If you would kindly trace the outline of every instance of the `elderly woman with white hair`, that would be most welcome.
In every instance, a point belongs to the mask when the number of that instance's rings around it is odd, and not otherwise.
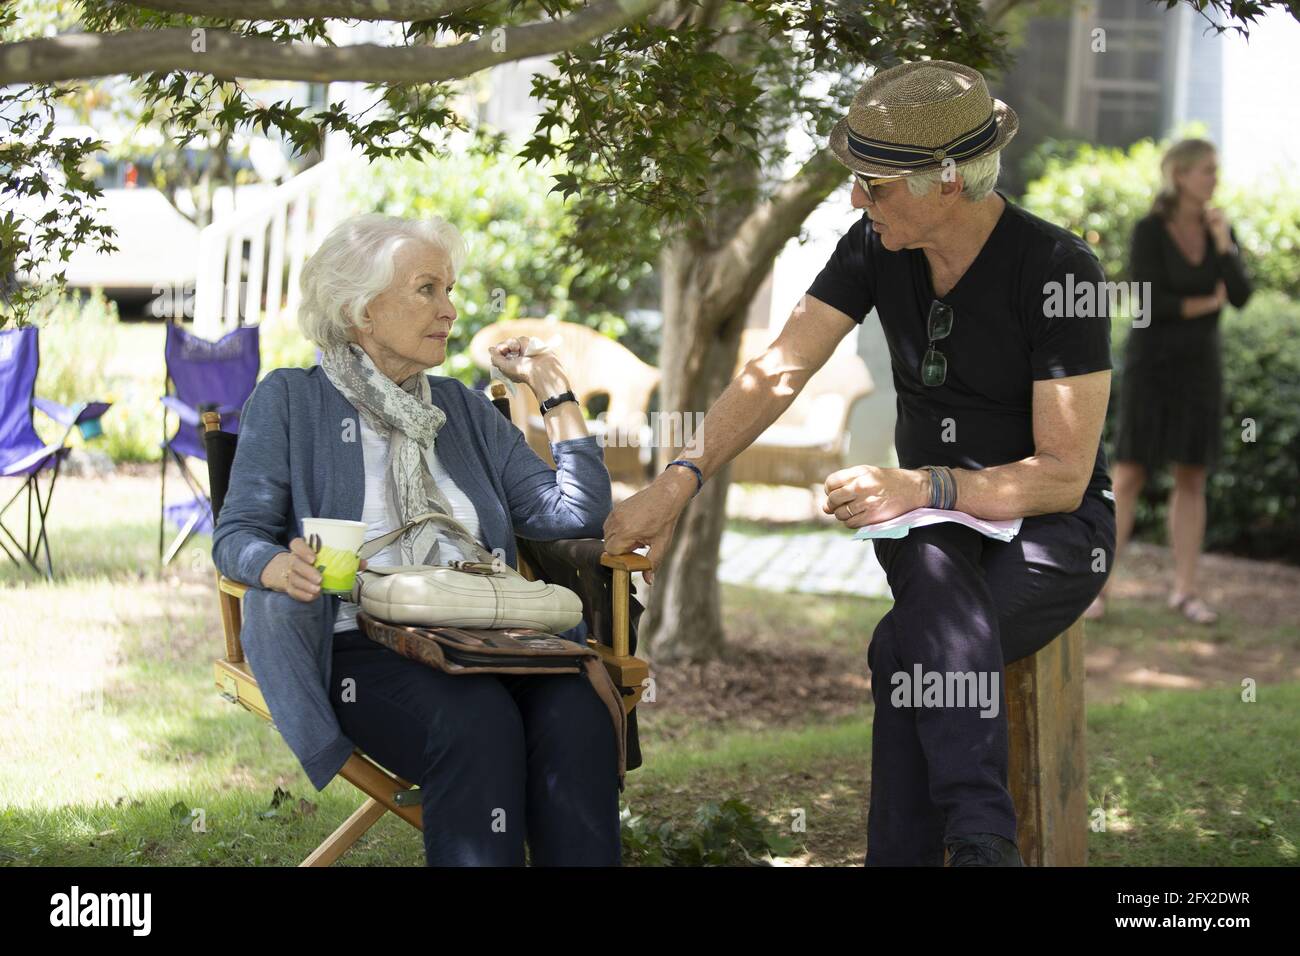
[[[323,351],[319,367],[276,369],[259,384],[244,409],[230,484],[214,535],[213,558],[221,573],[252,586],[244,600],[243,644],[277,726],[317,789],[323,789],[357,747],[394,773],[421,785],[426,859],[428,865],[520,865],[527,843],[534,865],[616,865],[620,859],[617,746],[607,713],[587,680],[577,676],[445,675],[366,639],[356,628],[356,605],[321,592],[315,556],[298,532],[304,516],[363,520],[371,538],[430,510],[451,514],[485,548],[515,563],[515,535],[537,540],[598,536],[611,506],[610,482],[596,439],[588,434],[559,358],[550,351],[531,356],[517,339],[494,348],[493,362],[510,380],[528,384],[541,400],[558,399],[544,416],[556,469],[544,463],[485,397],[452,378],[425,374],[445,361],[448,336],[457,313],[450,296],[465,253],[461,237],[449,223],[363,214],[335,227],[303,269],[300,327]],[[434,540],[407,534],[376,563],[441,563],[464,555],[470,544],[440,535]]]

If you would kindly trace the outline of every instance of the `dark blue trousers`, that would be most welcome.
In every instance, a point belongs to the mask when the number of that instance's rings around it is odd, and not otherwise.
[[[1073,624],[1101,590],[1113,561],[1115,530],[1113,504],[1091,493],[1074,513],[1025,517],[1019,535],[1009,543],[994,541],[958,524],[944,523],[913,530],[902,539],[877,539],[873,544],[893,592],[894,606],[879,622],[868,650],[875,707],[872,740],[872,771],[866,865],[942,865],[946,840],[975,833],[994,833],[1016,841],[1016,818],[1007,782],[1008,749],[1004,665],[1036,652]],[[949,693],[936,705],[914,696],[918,675],[938,674],[949,687],[949,675],[974,674],[997,692],[996,716],[977,702]]]
[[[335,634],[330,698],[344,734],[381,765],[422,788],[425,857],[427,865],[524,865],[526,843],[534,865],[619,865],[621,860],[616,741],[609,713],[583,675],[448,675],[401,656],[354,630]]]

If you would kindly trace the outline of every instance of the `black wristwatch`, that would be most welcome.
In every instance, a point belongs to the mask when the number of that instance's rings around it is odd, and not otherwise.
[[[540,404],[541,413],[544,415],[551,409],[565,402],[572,401],[576,403],[577,399],[573,392],[570,390],[547,399]]]

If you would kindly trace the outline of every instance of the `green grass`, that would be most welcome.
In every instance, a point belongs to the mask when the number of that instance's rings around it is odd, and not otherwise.
[[[273,727],[217,696],[210,666],[222,647],[206,539],[196,539],[164,576],[155,572],[157,480],[120,478],[109,482],[60,480],[51,529],[59,580],[50,585],[10,566],[0,568],[0,727],[0,863],[54,865],[290,865],[299,862],[359,804],[360,794],[341,780],[316,793]],[[1114,703],[1088,705],[1089,806],[1104,808],[1106,830],[1090,834],[1091,861],[1111,865],[1295,865],[1300,833],[1300,754],[1295,745],[1300,683],[1260,683],[1257,703],[1242,703],[1237,687],[1189,691],[1128,690]],[[701,804],[739,796],[786,834],[800,810],[807,830],[795,834],[800,862],[844,865],[861,863],[869,785],[871,707],[867,702],[847,719],[756,731],[698,721],[670,741],[660,716],[643,718],[645,766],[629,775],[624,799],[635,812],[657,820],[688,821]],[[728,627],[755,640],[848,655],[862,654],[887,601],[772,594],[728,586],[724,590]],[[1180,620],[1160,610],[1120,602],[1107,624],[1089,631],[1089,645],[1133,650],[1178,632]],[[420,837],[391,814],[343,858],[343,865],[418,865],[423,861]],[[1230,628],[1223,638],[1252,646],[1298,639],[1291,625],[1258,634]],[[293,795],[273,809],[277,787]],[[197,807],[205,829],[195,829]]]
[[[1105,830],[1090,834],[1091,863],[1102,865],[1297,865],[1300,826],[1300,751],[1295,746],[1300,699],[1300,682],[1259,686],[1256,702],[1244,703],[1239,689],[1218,689],[1192,692],[1156,691],[1133,693],[1115,705],[1088,708],[1089,806],[1105,810]]]
[[[865,654],[876,625],[893,604],[889,599],[830,595],[774,594],[743,586],[724,584],[722,589],[727,631],[732,634],[769,635],[787,647],[815,647],[825,650]]]
[[[1101,622],[1088,622],[1087,629],[1089,645],[1098,644],[1133,651],[1149,647],[1154,644],[1191,640],[1239,650],[1273,647],[1300,648],[1300,621],[1292,621],[1268,627],[1244,624],[1229,608],[1220,611],[1220,619],[1213,625],[1198,625],[1172,613],[1162,606],[1121,601],[1114,605],[1114,614],[1109,611]],[[1290,595],[1278,595],[1279,601],[1290,599]]]

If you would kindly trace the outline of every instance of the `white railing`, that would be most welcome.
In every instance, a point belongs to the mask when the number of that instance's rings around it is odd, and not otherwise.
[[[300,296],[299,282],[303,263],[335,222],[338,212],[338,190],[342,160],[328,159],[281,183],[253,208],[236,211],[205,227],[199,234],[199,260],[194,289],[194,332],[212,340],[242,324],[272,323],[282,318],[295,316]]]

